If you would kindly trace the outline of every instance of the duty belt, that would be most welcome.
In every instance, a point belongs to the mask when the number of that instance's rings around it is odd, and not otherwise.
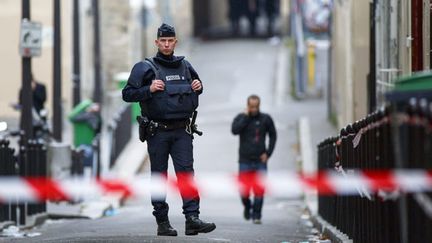
[[[158,129],[164,130],[168,130],[183,129],[189,126],[189,120],[184,120],[180,121],[164,122],[155,122],[157,125]]]

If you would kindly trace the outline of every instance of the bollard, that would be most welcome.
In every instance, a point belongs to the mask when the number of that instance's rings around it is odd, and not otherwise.
[[[74,176],[82,176],[84,172],[84,151],[79,149],[76,149],[71,151],[72,160],[71,173]]]
[[[46,178],[48,177],[47,164],[47,150],[45,144],[40,141],[35,144],[36,156],[36,161],[35,176],[38,177],[42,178]],[[45,201],[37,204],[35,209],[35,213],[41,213],[46,212],[47,203]]]
[[[30,140],[28,141],[27,154],[26,153],[27,159],[26,164],[28,167],[27,173],[24,177],[33,177],[37,176],[36,172],[38,163],[37,153],[36,142],[35,140]],[[36,213],[37,209],[37,204],[29,203],[31,204],[27,204],[27,211],[26,215],[33,215]]]

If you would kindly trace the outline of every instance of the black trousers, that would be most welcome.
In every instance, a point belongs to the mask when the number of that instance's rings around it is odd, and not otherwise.
[[[194,172],[193,165],[193,150],[192,137],[183,129],[175,129],[177,130],[165,131],[159,131],[152,137],[147,140],[148,146],[148,152],[150,157],[151,169],[152,175],[166,175],[168,168],[168,157],[171,156],[176,174],[178,179],[186,176],[193,177]],[[198,192],[192,194],[189,192],[180,191],[183,203],[183,213],[186,217],[199,215],[199,204],[200,200]],[[156,218],[157,222],[163,222],[168,220],[168,215],[169,207],[166,201],[166,193],[162,195],[152,195],[152,204],[154,208],[153,214]]]

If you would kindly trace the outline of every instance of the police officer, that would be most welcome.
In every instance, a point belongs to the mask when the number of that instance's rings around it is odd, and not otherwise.
[[[240,179],[244,178],[248,179],[252,179],[255,177],[244,177],[244,175],[250,175],[254,173],[265,173],[267,170],[267,163],[273,152],[276,143],[277,135],[273,120],[270,115],[260,112],[260,98],[256,95],[250,95],[247,100],[247,109],[242,113],[236,116],[232,124],[232,133],[235,135],[240,135],[239,162]],[[254,224],[261,224],[261,213],[263,204],[264,194],[263,188],[255,187],[249,187],[242,191],[241,199],[244,207],[244,217],[247,221],[252,217]],[[266,147],[266,138],[268,134],[269,140],[269,145]],[[254,192],[253,202],[250,197],[250,192]],[[244,185],[250,184],[249,182]]]
[[[142,116],[150,120],[153,132],[146,134],[152,174],[166,175],[168,167],[168,155],[172,158],[177,179],[192,177],[194,172],[193,165],[193,149],[190,118],[198,105],[198,97],[202,92],[202,84],[197,73],[188,61],[182,56],[173,56],[177,41],[174,27],[162,23],[158,30],[155,42],[159,52],[154,57],[138,63],[133,67],[127,84],[122,92],[124,102],[140,102]],[[213,231],[216,227],[214,223],[208,223],[199,219],[199,205],[200,199],[197,191],[191,193],[180,190],[183,201],[183,212],[186,218],[185,229],[185,235],[195,235],[199,233],[207,233]],[[168,216],[168,205],[166,201],[166,196],[160,197],[152,196],[153,214],[158,225],[157,234],[167,236],[176,236],[177,232],[170,224]]]
[[[232,35],[236,36],[239,35],[240,29],[240,19],[243,15],[247,15],[248,13],[248,0],[229,0],[228,4],[229,8],[228,16],[230,20],[231,24],[231,29]]]
[[[249,33],[252,37],[256,35],[257,21],[257,20],[259,13],[259,0],[248,0],[247,7],[248,7],[247,11],[247,15],[249,22]]]
[[[280,7],[280,0],[265,0],[265,12],[267,16],[268,21],[267,24],[267,33],[270,37],[271,36],[274,34],[274,25],[276,17],[279,15]]]

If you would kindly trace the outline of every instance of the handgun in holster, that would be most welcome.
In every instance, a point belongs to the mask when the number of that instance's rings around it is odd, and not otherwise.
[[[136,118],[139,125],[139,138],[141,142],[143,142],[149,138],[155,135],[157,131],[158,124],[150,120],[146,117],[141,116],[137,116]]]

